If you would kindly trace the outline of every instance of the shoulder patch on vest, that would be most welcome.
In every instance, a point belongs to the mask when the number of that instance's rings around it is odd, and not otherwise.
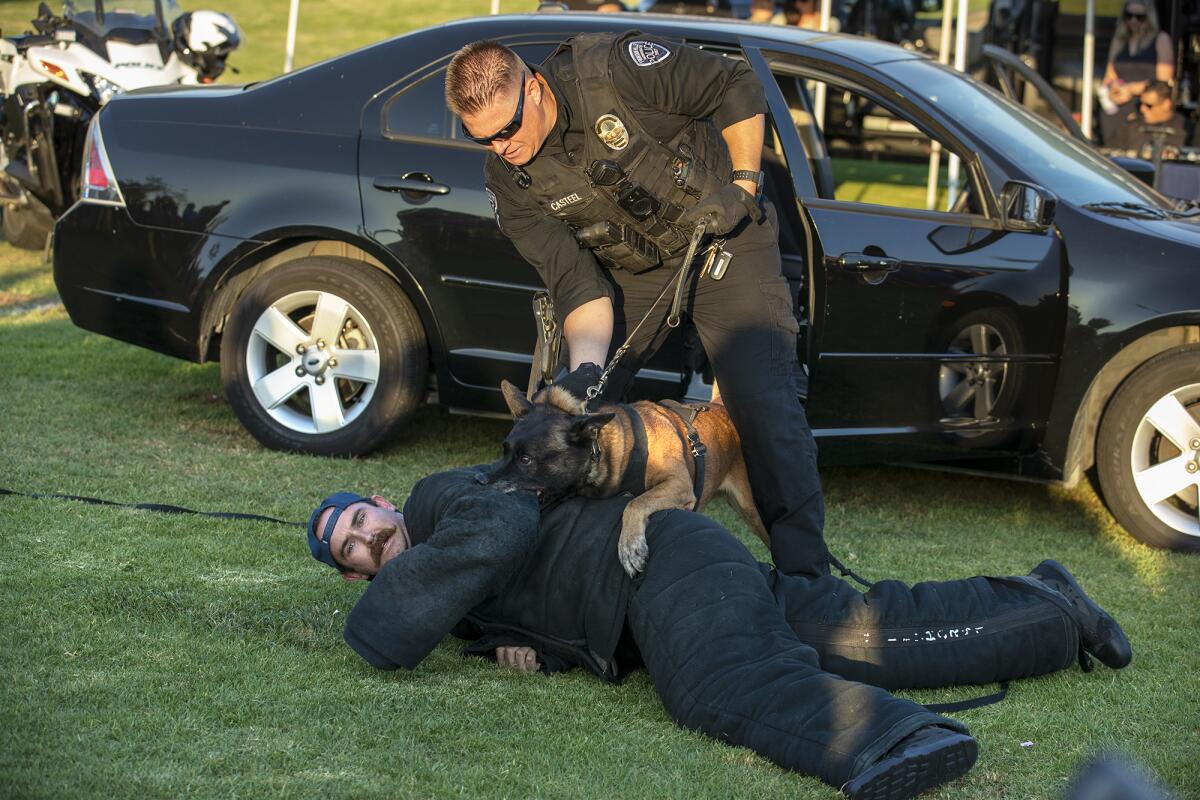
[[[648,67],[663,62],[671,56],[671,50],[659,43],[643,40],[635,40],[627,43],[627,51],[634,64],[639,67]]]

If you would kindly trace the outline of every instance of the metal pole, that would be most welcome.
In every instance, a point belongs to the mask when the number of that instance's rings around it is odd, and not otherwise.
[[[295,44],[298,22],[299,4],[300,0],[291,0],[290,5],[288,28],[286,36],[285,55],[283,70],[285,74],[292,71],[294,63]]]
[[[491,15],[498,15],[500,12],[500,0],[491,0],[491,9],[490,11]]]
[[[968,0],[959,0],[957,26],[956,30],[954,68],[965,72],[967,64],[967,50]],[[959,158],[955,154],[951,153],[948,160],[948,187],[947,210],[953,207],[957,198],[960,164]]]
[[[824,82],[817,82],[814,101],[814,112],[818,129],[823,130],[823,126],[826,103],[827,87]],[[831,15],[832,0],[821,0],[819,29],[823,32],[828,32]]]
[[[927,209],[934,210],[936,203],[937,186],[939,178],[941,147],[940,142],[933,140],[931,147],[929,165],[927,189]],[[953,23],[953,3],[949,0],[943,0],[943,9],[938,60],[941,64],[949,64],[951,27]]]
[[[1093,106],[1095,59],[1095,0],[1087,0],[1085,22],[1085,28],[1083,52],[1083,76],[1081,106],[1081,128],[1084,134],[1090,141],[1093,137]]]

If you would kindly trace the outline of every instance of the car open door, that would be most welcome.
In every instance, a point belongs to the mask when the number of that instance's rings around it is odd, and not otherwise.
[[[816,50],[810,59],[798,53],[764,53],[751,61],[764,76],[773,117],[793,122],[782,134],[791,170],[807,169],[814,179],[806,196],[803,182],[797,182],[798,198],[811,228],[811,256],[814,266],[809,417],[825,451],[844,442],[870,458],[942,455],[1004,447],[1044,421],[1057,365],[1062,310],[1063,252],[1055,231],[1016,233],[1003,227],[987,176],[967,143],[886,87],[857,73],[823,71]],[[934,141],[942,146],[941,175],[945,175],[947,151],[961,156],[963,182],[948,211],[945,188],[936,193],[934,209],[926,207],[928,154]],[[824,133],[817,124],[811,97],[820,83],[825,83]],[[891,455],[864,446],[870,443],[901,446]]]

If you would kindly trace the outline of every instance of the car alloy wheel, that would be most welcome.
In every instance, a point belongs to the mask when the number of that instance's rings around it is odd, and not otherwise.
[[[1125,380],[1104,412],[1097,447],[1097,469],[1104,499],[1117,520],[1134,536],[1150,545],[1185,551],[1200,551],[1200,347],[1191,346],[1168,351],[1149,360]]]
[[[238,299],[221,339],[221,376],[230,404],[247,430],[266,446],[275,449],[324,455],[361,455],[383,444],[412,414],[424,398],[428,358],[425,335],[417,313],[394,279],[372,266],[351,259],[311,256],[281,266],[263,275]]]
[[[1143,501],[1158,519],[1186,535],[1200,537],[1200,514],[1197,503],[1197,496],[1200,489],[1200,383],[1193,383],[1168,393],[1159,399],[1149,408],[1136,428],[1130,450],[1130,461],[1134,482]]]
[[[1021,365],[1006,359],[1023,351],[1018,327],[1002,309],[990,308],[969,312],[955,321],[941,342],[940,352],[956,357],[955,361],[944,361],[938,365],[934,381],[934,406],[944,429],[952,434],[956,445],[973,449],[983,449],[1003,445],[1012,436],[1012,416],[1022,380]],[[980,360],[965,360],[969,357]]]
[[[253,326],[246,352],[247,378],[261,407],[279,424],[298,433],[317,434],[334,432],[353,422],[370,403],[380,374],[378,343],[361,311],[342,298],[330,292],[311,290],[284,295],[264,310]]]
[[[1004,389],[1008,368],[1008,364],[989,361],[944,363],[938,370],[938,390],[947,418],[968,418],[979,422],[992,419],[992,412]],[[949,352],[990,357],[1001,357],[1008,353],[1004,339],[996,328],[984,323],[976,323],[962,329],[949,346]]]

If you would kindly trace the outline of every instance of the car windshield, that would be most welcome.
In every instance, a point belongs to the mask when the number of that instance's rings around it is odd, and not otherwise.
[[[118,0],[107,2],[99,0],[66,0],[63,5],[63,17],[91,30],[102,37],[114,29],[154,29],[160,26],[158,14],[161,7],[162,18],[161,27],[165,31],[170,23],[183,12],[175,0]]]
[[[944,110],[954,120],[970,120],[970,132],[1018,166],[1033,181],[1053,192],[1065,201],[1076,205],[1117,203],[1152,206],[1157,209],[1169,209],[1172,203],[1088,145],[1061,132],[1033,113],[1004,97],[998,92],[947,67],[926,58],[887,64],[889,74]]]

